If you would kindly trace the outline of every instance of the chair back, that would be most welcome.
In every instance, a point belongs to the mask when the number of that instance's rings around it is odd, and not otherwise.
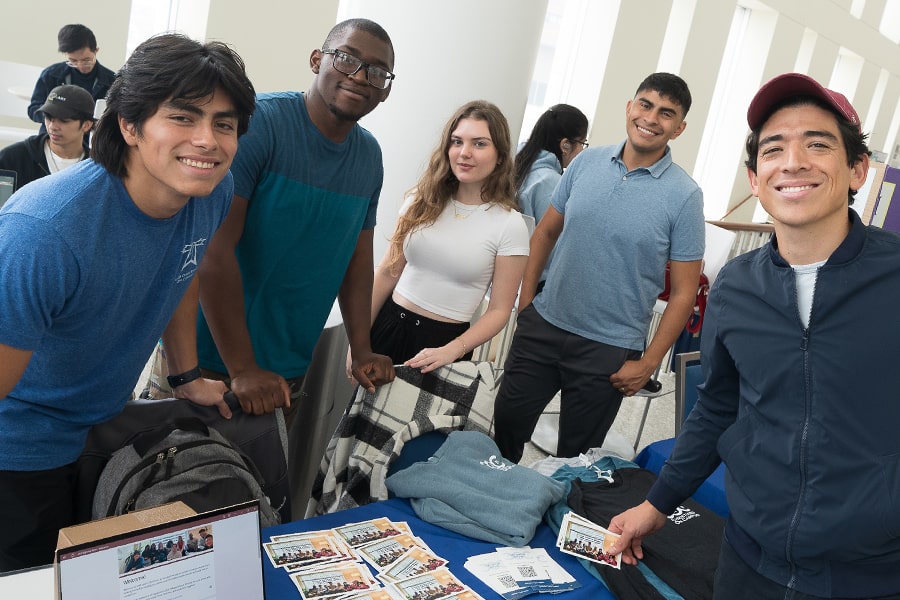
[[[697,401],[698,395],[697,387],[702,383],[703,379],[700,363],[700,351],[693,351],[675,355],[675,435],[679,434],[683,423]]]

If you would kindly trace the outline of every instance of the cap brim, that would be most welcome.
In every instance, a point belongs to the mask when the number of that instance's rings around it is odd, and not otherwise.
[[[92,115],[87,115],[54,105],[45,105],[38,110],[45,115],[60,119],[77,119],[82,120],[93,119]]]

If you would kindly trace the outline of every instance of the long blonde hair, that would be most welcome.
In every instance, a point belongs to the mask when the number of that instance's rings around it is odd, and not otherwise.
[[[433,151],[427,167],[417,184],[406,193],[413,196],[413,201],[400,217],[390,241],[390,267],[394,266],[403,254],[403,243],[407,236],[416,229],[429,226],[434,223],[458,189],[459,183],[451,169],[448,154],[451,136],[462,119],[467,118],[485,121],[498,155],[498,164],[485,181],[481,190],[482,202],[494,202],[510,210],[519,210],[515,195],[510,131],[507,120],[498,107],[492,103],[477,99],[461,106],[444,126],[440,142]]]

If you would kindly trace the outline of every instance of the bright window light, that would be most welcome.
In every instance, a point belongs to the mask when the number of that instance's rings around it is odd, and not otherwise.
[[[132,4],[126,48],[127,56],[141,43],[153,35],[166,32],[178,32],[200,41],[205,40],[209,10],[210,0],[132,0]]]

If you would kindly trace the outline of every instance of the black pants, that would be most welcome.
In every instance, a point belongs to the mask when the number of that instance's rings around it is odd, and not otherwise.
[[[609,376],[619,370],[625,361],[639,359],[642,352],[600,343],[566,331],[547,322],[530,304],[519,314],[516,329],[495,403],[495,439],[503,457],[518,463],[541,414],[557,392],[562,391],[557,456],[570,457],[601,446],[616,416],[622,401],[622,393],[609,383]]]
[[[52,564],[59,529],[74,524],[75,463],[54,469],[38,471],[0,471],[0,572]]]
[[[389,297],[378,314],[371,328],[371,343],[373,352],[390,356],[394,364],[401,364],[411,358],[425,347],[435,348],[445,345],[469,329],[469,323],[451,323],[439,321],[420,315],[398,305]],[[471,351],[458,360],[471,360]]]

